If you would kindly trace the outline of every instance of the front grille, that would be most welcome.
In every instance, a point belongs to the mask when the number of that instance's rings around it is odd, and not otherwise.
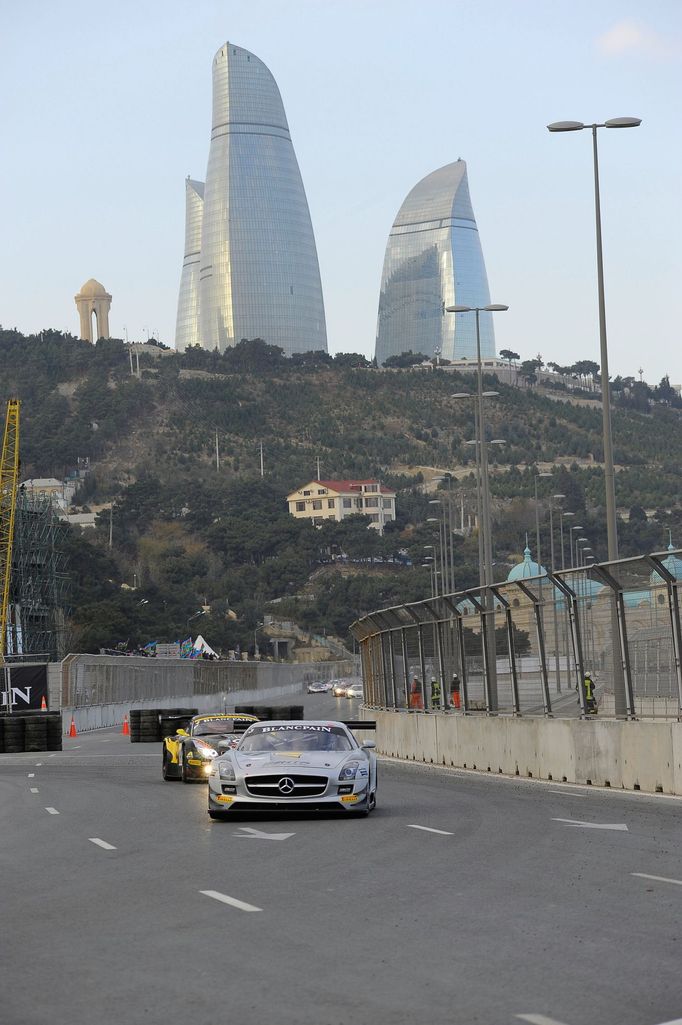
[[[320,776],[280,773],[245,777],[245,785],[249,794],[256,797],[267,797],[280,800],[288,800],[322,796],[327,788],[328,780],[326,776]],[[293,787],[287,793],[288,785],[283,791],[280,785],[283,780],[290,780]]]

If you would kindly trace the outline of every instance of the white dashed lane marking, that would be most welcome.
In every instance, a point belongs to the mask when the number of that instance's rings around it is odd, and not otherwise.
[[[201,894],[244,911],[249,912],[258,912],[263,910],[260,908],[216,891],[210,890],[199,891]]]
[[[635,873],[631,873],[632,876],[654,881],[666,883],[675,885],[682,886],[682,880],[675,879],[643,873],[633,872]],[[678,1025],[678,1022],[682,1022],[682,1019],[679,1019],[674,1022],[667,1023],[663,1023],[663,1025]]]
[[[623,823],[598,823],[558,818],[554,818],[551,820],[556,822],[577,828],[619,831],[628,831],[628,826]]]
[[[437,834],[450,836],[454,835],[454,833],[434,828],[427,827],[415,824],[408,824],[408,828],[412,828]]]
[[[105,850],[118,850],[115,846],[99,838],[89,838],[89,841]]]
[[[516,1018],[522,1021],[529,1023],[529,1025],[564,1025],[566,1024],[542,1015],[530,1014],[522,1014],[520,1015],[516,1015]]]
[[[31,787],[30,790],[30,792],[35,794],[39,793],[39,789],[35,787]]]
[[[33,778],[35,777],[35,773],[28,773],[28,778]]]
[[[49,814],[56,815],[60,814],[58,810],[53,807],[46,807],[45,809]]]

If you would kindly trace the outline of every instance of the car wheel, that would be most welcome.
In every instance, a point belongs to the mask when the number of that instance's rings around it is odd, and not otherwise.
[[[178,777],[170,772],[169,766],[168,755],[166,750],[164,749],[163,755],[162,770],[162,776],[164,781],[177,781]]]
[[[373,811],[376,807],[377,800],[376,797],[376,792],[372,792],[369,796],[368,801],[368,811]]]
[[[184,749],[181,758],[181,777],[183,783],[188,783],[193,782],[193,777],[190,775],[186,760]]]

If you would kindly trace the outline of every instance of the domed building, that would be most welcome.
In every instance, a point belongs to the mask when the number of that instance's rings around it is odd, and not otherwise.
[[[92,277],[82,287],[79,293],[74,297],[80,318],[80,338],[93,343],[99,338],[109,338],[109,322],[108,318],[112,297],[106,290],[102,284]],[[93,315],[95,320],[95,329],[93,333]]]
[[[545,567],[532,560],[532,554],[526,538],[526,546],[523,553],[523,560],[511,569],[507,577],[507,582],[513,582],[529,578],[545,576],[548,575]]]

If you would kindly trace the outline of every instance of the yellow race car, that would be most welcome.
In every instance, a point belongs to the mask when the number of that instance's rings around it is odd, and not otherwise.
[[[178,729],[176,734],[163,738],[162,774],[164,781],[181,780],[186,783],[208,778],[214,758],[235,746],[239,736],[254,723],[260,721],[255,716],[238,713],[218,713],[214,714],[197,715],[191,718],[184,728]]]

